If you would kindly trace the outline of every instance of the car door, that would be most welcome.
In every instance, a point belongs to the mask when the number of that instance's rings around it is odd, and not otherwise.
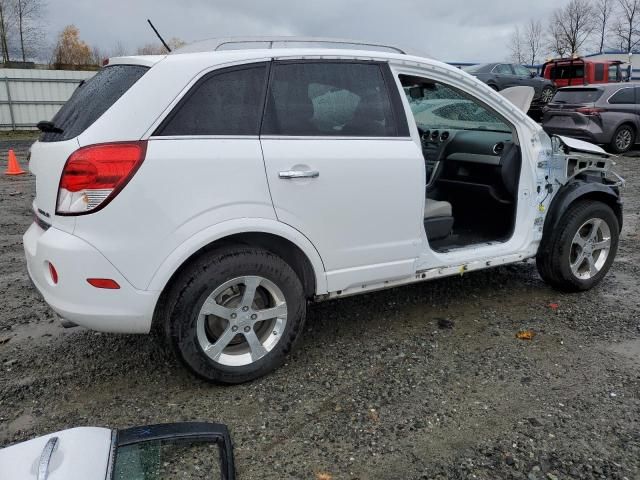
[[[493,72],[495,76],[500,90],[511,87],[519,85],[518,80],[510,64],[499,64],[494,67]]]
[[[412,274],[420,246],[425,187],[425,167],[419,147],[411,138],[397,87],[387,64],[375,62],[324,60],[301,61],[275,61],[272,65],[261,136],[261,141],[268,181],[277,218],[300,231],[315,245],[324,263],[330,291],[341,290],[357,284],[404,277]]]

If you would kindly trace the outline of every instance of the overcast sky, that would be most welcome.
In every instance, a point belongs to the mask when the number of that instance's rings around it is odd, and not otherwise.
[[[146,22],[147,17],[151,19],[165,39],[176,36],[187,41],[224,36],[269,35],[302,35],[342,37],[389,43],[424,52],[435,58],[446,61],[481,61],[502,60],[508,56],[508,41],[514,26],[532,17],[546,20],[553,9],[563,4],[567,0],[539,0],[533,1],[510,0],[324,0],[234,0],[49,0],[46,18],[50,43],[54,43],[57,33],[66,25],[74,23],[79,29],[82,39],[107,51],[119,42],[133,53],[137,47],[156,40]]]

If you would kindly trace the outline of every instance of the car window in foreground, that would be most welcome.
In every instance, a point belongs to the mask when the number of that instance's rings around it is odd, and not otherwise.
[[[398,136],[392,110],[391,103],[380,66],[376,64],[354,63],[305,63],[274,64],[262,132],[266,135],[315,136],[349,136],[382,137]]]
[[[139,443],[118,447],[112,476],[112,480],[200,480],[207,479],[216,480],[221,478],[220,459],[220,452],[217,444],[205,441],[181,440],[160,440]]]
[[[71,97],[52,119],[52,123],[58,128],[62,129],[62,133],[56,132],[45,132],[40,136],[40,141],[47,142],[62,141],[74,138],[79,135],[89,127],[119,99],[134,84],[146,73],[149,67],[134,65],[113,65],[105,67],[94,76],[80,84]]]
[[[266,78],[266,65],[262,63],[254,66],[211,73],[196,84],[158,129],[155,135],[166,136],[209,135],[258,135]]]
[[[577,88],[573,89],[569,88],[565,88],[557,91],[553,98],[552,103],[559,103],[574,104],[591,103],[596,101],[603,95],[603,90],[594,88]]]

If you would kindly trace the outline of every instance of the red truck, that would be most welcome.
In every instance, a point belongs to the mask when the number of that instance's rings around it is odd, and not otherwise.
[[[588,60],[579,58],[563,58],[551,60],[544,64],[542,70],[542,76],[554,82],[556,88],[568,86],[605,83],[620,82],[624,80],[620,66],[623,62],[616,60]]]

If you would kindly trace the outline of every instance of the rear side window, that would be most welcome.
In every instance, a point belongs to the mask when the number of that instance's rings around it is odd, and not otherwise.
[[[226,135],[258,135],[266,80],[266,64],[262,63],[254,66],[217,71],[207,75],[196,84],[158,129],[155,134],[161,136]]]
[[[604,81],[604,77],[605,65],[603,64],[595,64],[594,69],[594,81]]]
[[[514,73],[513,72],[510,65],[506,64],[500,64],[495,67],[494,72],[495,73],[508,75],[512,75]]]
[[[551,67],[550,75],[549,79],[561,79],[580,78],[584,78],[584,65],[557,65]]]
[[[608,103],[611,104],[635,104],[635,96],[633,88],[625,88],[616,92],[614,95],[609,98]]]
[[[310,136],[346,136],[389,137],[398,135],[391,102],[380,65],[365,63],[319,63],[274,63],[272,70],[272,77],[263,126],[262,134],[269,135]]]
[[[52,123],[58,128],[62,129],[62,133],[50,132],[44,132],[39,139],[44,142],[64,141],[78,136],[89,127],[103,114],[134,84],[146,73],[148,67],[133,65],[112,65],[102,69],[96,75],[80,84],[71,97],[52,119]]]
[[[603,92],[602,90],[594,88],[564,88],[557,91],[553,98],[552,103],[575,104],[592,103],[598,100],[602,96]]]

